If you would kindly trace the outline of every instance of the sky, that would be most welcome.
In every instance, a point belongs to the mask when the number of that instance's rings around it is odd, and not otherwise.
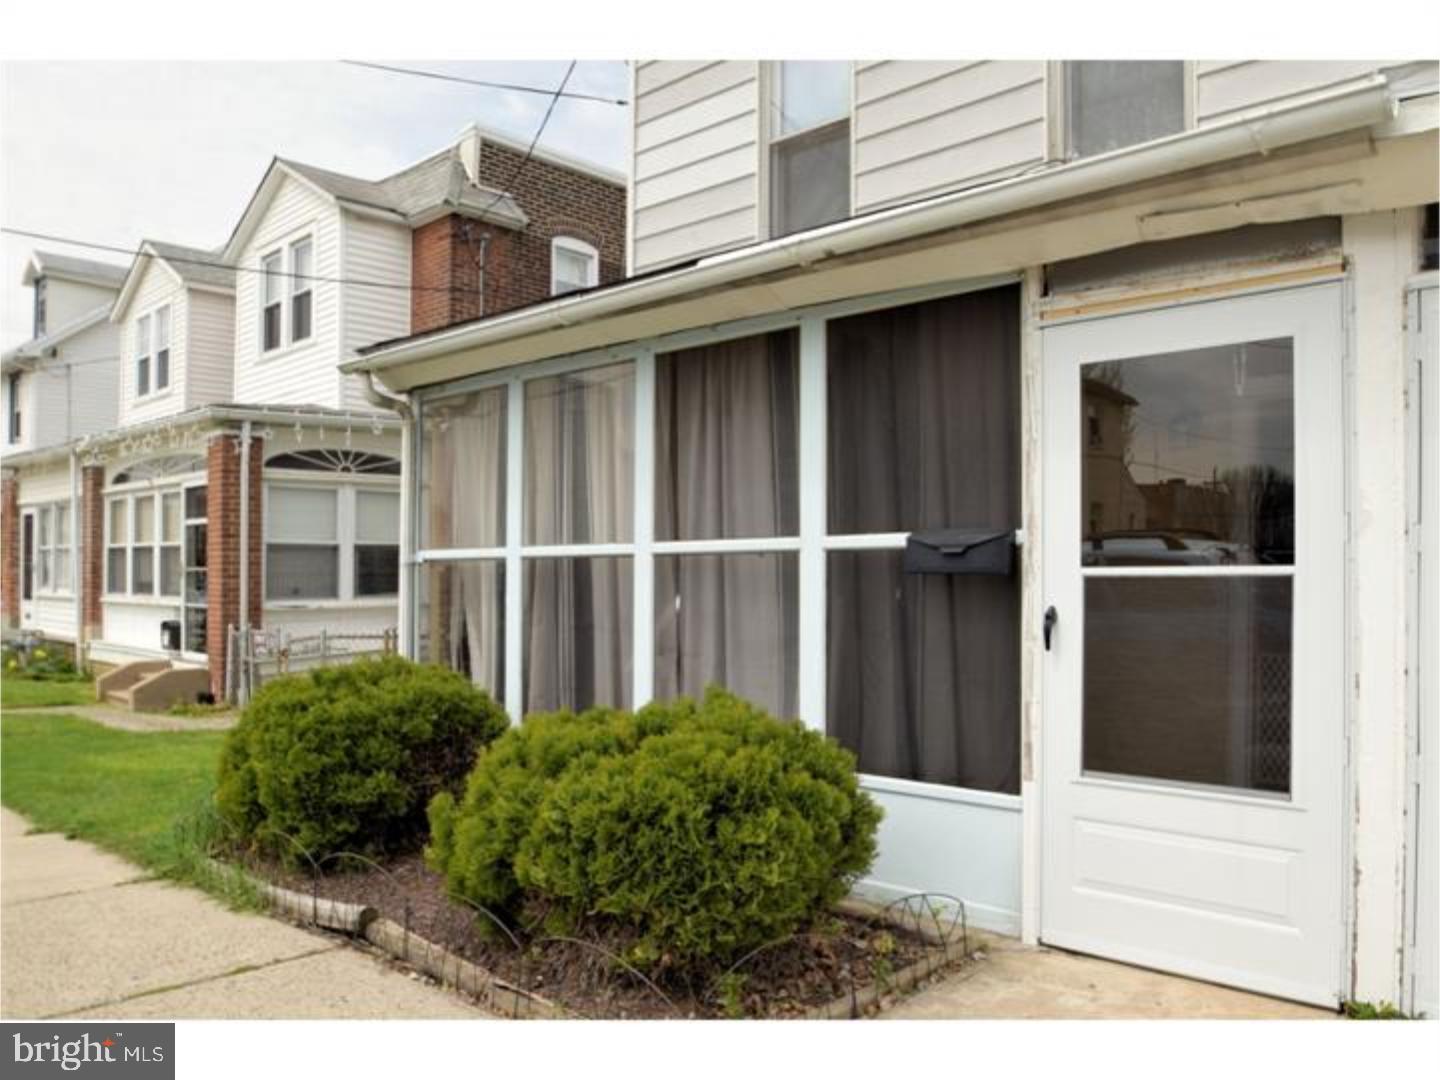
[[[0,225],[132,248],[144,237],[209,248],[224,243],[274,155],[368,178],[385,176],[452,142],[465,126],[475,121],[529,143],[549,102],[548,96],[479,88],[327,62],[6,62],[0,66]],[[628,135],[626,107],[562,98],[539,145],[624,171]],[[19,282],[34,247],[112,262],[127,263],[126,256],[0,234],[0,349],[28,340],[32,326],[31,291]],[[444,62],[393,60],[387,63],[489,80],[554,88],[564,75],[569,61]],[[581,60],[566,89],[621,98],[628,96],[628,71],[621,61]]]

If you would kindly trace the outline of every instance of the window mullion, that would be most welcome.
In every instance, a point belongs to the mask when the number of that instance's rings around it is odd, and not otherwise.
[[[826,324],[821,318],[807,317],[800,322],[799,365],[799,526],[800,530],[798,650],[799,654],[798,709],[803,724],[812,729],[824,732],[826,724],[826,564],[825,541],[827,505],[826,449],[827,399],[826,376]]]
[[[524,644],[523,569],[521,556],[524,470],[523,464],[524,384],[520,378],[510,380],[506,417],[506,457],[505,556],[504,638],[505,705],[513,722],[519,722],[523,715],[524,699],[523,676]]]
[[[338,547],[339,577],[336,593],[338,600],[350,600],[355,598],[355,546],[358,539],[355,488],[351,485],[344,485],[339,490],[339,499],[336,542]]]
[[[633,600],[632,660],[633,704],[637,708],[650,701],[653,695],[654,651],[654,582],[653,557],[655,466],[655,359],[653,351],[647,349],[638,354],[635,361],[634,456],[634,550],[632,572]]]

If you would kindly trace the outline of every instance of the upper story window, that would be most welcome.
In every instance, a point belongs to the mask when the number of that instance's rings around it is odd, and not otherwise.
[[[170,362],[171,308],[169,304],[158,309],[154,314],[155,358],[154,373],[155,390],[159,391],[168,387],[170,380]]]
[[[1077,61],[1064,64],[1065,157],[1071,159],[1095,155],[1179,132],[1185,128],[1185,64],[1180,61]]]
[[[171,336],[171,306],[167,304],[139,318],[136,323],[135,340],[136,344],[135,371],[136,397],[142,397],[166,389],[170,382]]]
[[[850,214],[850,125],[852,66],[850,61],[778,61],[773,68],[770,116],[770,235],[780,236],[840,220]]]
[[[271,352],[287,344],[295,344],[311,338],[313,331],[314,240],[312,236],[305,236],[263,256],[261,336],[262,352]]]
[[[142,397],[150,393],[151,358],[151,318],[148,314],[138,319],[136,329],[135,381],[137,397]]]
[[[593,246],[576,238],[563,236],[552,239],[551,276],[551,295],[556,296],[566,293],[597,286],[599,278],[599,253]]]
[[[34,287],[33,337],[40,337],[46,332],[47,278],[40,277],[35,280]]]
[[[13,444],[19,442],[22,436],[22,415],[20,399],[22,384],[22,373],[17,371],[8,374],[6,384],[6,405],[7,419],[6,428],[8,441]]]

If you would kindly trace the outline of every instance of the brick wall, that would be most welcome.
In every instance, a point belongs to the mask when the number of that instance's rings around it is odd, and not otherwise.
[[[16,628],[20,621],[19,556],[19,510],[18,499],[19,485],[17,476],[6,474],[0,481],[0,618],[6,628]]]
[[[212,693],[219,699],[224,694],[227,656],[227,628],[240,622],[240,491],[241,461],[239,436],[226,434],[211,438],[207,454],[207,615],[206,641]],[[248,622],[253,628],[263,625],[263,504],[262,481],[264,439],[252,437],[249,462],[248,575]]]
[[[420,227],[412,235],[412,282],[425,288],[412,292],[412,333],[418,333],[484,315],[493,315],[550,297],[551,241],[555,236],[571,236],[593,245],[600,254],[599,281],[603,285],[623,278],[625,255],[625,187],[533,157],[522,171],[523,153],[486,141],[480,152],[480,181],[486,186],[510,192],[530,220],[525,230],[514,230],[453,215]]]
[[[77,532],[81,542],[80,566],[83,630],[86,641],[103,639],[104,543],[104,467],[100,465],[82,466],[81,484],[80,519]]]

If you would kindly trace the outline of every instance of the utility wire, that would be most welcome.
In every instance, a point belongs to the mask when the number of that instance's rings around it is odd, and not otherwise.
[[[438,72],[356,60],[341,60],[342,64],[419,77],[489,88],[536,94],[555,95],[556,91],[544,88],[469,78]],[[559,95],[573,99],[590,101],[623,106],[629,103],[627,99],[609,97],[578,92],[564,92]]]
[[[21,237],[138,257],[142,256],[159,258],[165,261],[232,270],[238,273],[258,274],[281,278],[415,292],[429,292],[478,294],[478,290],[456,286],[425,286],[373,280],[298,273],[283,271],[268,271],[262,267],[251,267],[210,259],[156,254],[142,249],[113,245],[4,226],[0,226],[0,233]]]
[[[577,61],[572,60],[558,87],[551,92],[551,99],[544,115],[531,140],[524,156],[502,189],[498,190],[494,198],[481,212],[479,216],[483,219],[503,199],[511,192],[528,165],[560,99],[564,94],[566,86],[576,67]]]

